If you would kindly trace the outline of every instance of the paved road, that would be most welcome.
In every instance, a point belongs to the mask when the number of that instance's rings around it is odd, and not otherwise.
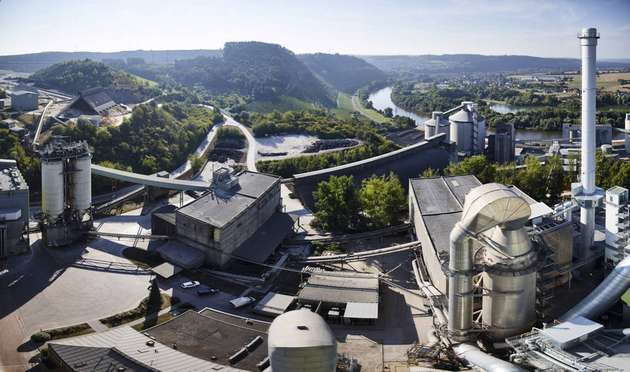
[[[290,197],[291,192],[286,185],[282,184],[281,187],[281,194],[284,211],[296,219],[299,219],[299,224],[305,228],[308,233],[316,233],[310,226],[310,222],[314,219],[313,212],[304,206],[299,199]],[[256,164],[257,156],[256,139],[248,128],[244,125],[238,122],[225,113],[222,113],[226,119],[225,124],[238,127],[242,131],[246,138],[248,143],[247,158],[246,164],[248,170],[257,171]]]

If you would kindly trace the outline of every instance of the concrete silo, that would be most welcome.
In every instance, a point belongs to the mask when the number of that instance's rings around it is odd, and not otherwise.
[[[276,318],[270,326],[268,334],[268,353],[270,360],[272,372],[288,372],[292,371],[315,372],[331,372],[336,370],[337,346],[336,340],[328,325],[321,316],[306,309],[288,311]]]
[[[91,199],[91,153],[86,142],[68,142],[59,138],[55,138],[40,151],[42,179],[42,214],[40,220],[40,226],[45,246],[61,246],[69,244],[75,241],[92,228]]]

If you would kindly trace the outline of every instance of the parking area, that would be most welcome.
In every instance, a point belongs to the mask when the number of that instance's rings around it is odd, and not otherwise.
[[[24,364],[32,354],[32,349],[26,344],[31,334],[39,330],[71,325],[96,320],[135,307],[148,293],[149,275],[138,273],[133,270],[125,271],[110,271],[103,265],[76,265],[77,262],[125,262],[121,258],[95,248],[89,243],[61,249],[45,249],[38,243],[34,243],[31,253],[25,256],[19,256],[7,261],[0,277],[0,330],[2,330],[2,340],[0,348],[0,366],[15,366],[16,370],[24,370]],[[37,241],[38,237],[33,235],[31,242]]]

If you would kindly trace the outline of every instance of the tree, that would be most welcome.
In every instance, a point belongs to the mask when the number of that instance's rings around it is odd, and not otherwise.
[[[384,116],[389,118],[393,117],[393,109],[389,107],[388,107],[383,110],[383,114]]]
[[[373,228],[382,228],[393,225],[399,222],[403,213],[401,213],[406,207],[406,195],[398,178],[394,173],[390,173],[387,177],[378,177],[374,176],[363,181],[359,196],[364,215],[367,217],[370,224]]]
[[[427,168],[421,173],[420,178],[428,178],[435,177],[438,175],[436,170],[435,170],[432,168]]]
[[[457,163],[450,164],[445,170],[445,174],[453,176],[456,175],[474,175],[483,183],[495,182],[496,172],[496,165],[489,162],[485,156],[481,155],[478,155],[469,157]]]
[[[326,181],[319,182],[317,189],[313,194],[316,212],[315,213],[316,223],[325,229],[335,231],[344,231],[351,230],[357,226],[360,207],[352,176],[332,176]]]

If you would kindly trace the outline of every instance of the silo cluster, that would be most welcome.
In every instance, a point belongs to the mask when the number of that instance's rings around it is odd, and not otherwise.
[[[86,142],[69,142],[56,138],[40,151],[41,159],[42,189],[42,212],[40,220],[44,241],[47,246],[62,246],[71,243],[92,227],[91,204],[92,200],[91,189],[91,153]]]

